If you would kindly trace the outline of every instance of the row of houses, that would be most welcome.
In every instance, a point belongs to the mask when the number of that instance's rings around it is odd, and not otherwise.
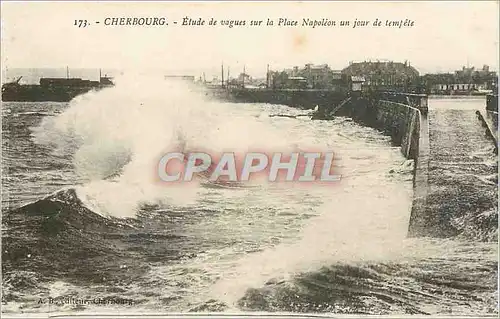
[[[286,69],[280,72],[273,71],[269,71],[267,75],[267,86],[276,89],[290,88],[288,89],[325,89],[334,90],[341,87],[345,82],[345,78],[342,74],[341,71],[333,70],[326,64],[320,65],[306,64],[302,69],[297,66],[290,69]]]
[[[432,86],[432,90],[443,91],[465,91],[484,90],[488,90],[488,88],[487,84],[462,83],[454,83],[452,84],[436,84]]]
[[[420,79],[422,86],[426,88],[426,93],[435,94],[473,94],[476,92],[485,92],[496,91],[498,79],[497,73],[490,70],[488,65],[484,65],[481,69],[476,69],[473,67],[465,67],[452,73],[446,73],[426,74]]]
[[[307,64],[302,68],[296,67],[278,72],[270,72],[268,87],[279,88],[339,89],[346,88],[356,91],[373,89],[434,94],[480,94],[491,91],[497,92],[498,76],[496,72],[490,71],[489,66],[485,65],[480,69],[465,67],[452,73],[428,74],[422,75],[407,61],[403,62],[385,61],[364,61],[362,62],[350,62],[348,66],[342,70],[333,70],[326,64],[319,65]]]
[[[286,69],[280,72],[272,71],[268,73],[268,86],[273,88],[320,89],[339,90],[343,89],[360,90],[367,87],[388,87],[407,86],[418,78],[419,74],[418,71],[407,63],[371,61],[352,63],[347,67],[342,70],[336,70],[332,69],[326,64],[319,65],[307,64],[302,68],[296,67],[290,69]]]
[[[394,89],[399,88],[408,88],[411,84],[416,82],[419,77],[419,72],[407,62],[379,61],[371,62],[373,61],[363,61],[365,62],[350,63],[349,66],[342,70],[343,73],[349,76],[356,76],[360,78],[364,87],[374,87],[381,88],[385,87]]]
[[[223,86],[232,87],[287,89],[315,89],[338,90],[352,90],[356,91],[373,89],[422,93],[452,94],[458,92],[474,92],[490,90],[494,90],[498,79],[497,74],[490,71],[488,65],[479,70],[464,67],[454,73],[420,75],[417,69],[412,66],[408,61],[403,62],[385,61],[364,61],[362,62],[350,62],[348,66],[341,70],[332,69],[326,64],[315,65],[309,63],[301,67],[297,66],[279,71],[268,70],[265,79],[255,79],[244,72],[235,78],[222,77],[219,81],[216,77],[213,82]]]

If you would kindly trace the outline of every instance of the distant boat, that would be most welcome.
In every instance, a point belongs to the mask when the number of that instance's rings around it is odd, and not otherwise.
[[[9,101],[34,102],[48,101],[59,102],[67,102],[79,95],[84,94],[92,90],[99,90],[108,87],[114,86],[112,79],[106,76],[100,76],[99,81],[86,80],[79,78],[41,78],[38,84],[20,84],[21,76],[12,82],[6,83],[2,85],[2,101],[6,102]]]

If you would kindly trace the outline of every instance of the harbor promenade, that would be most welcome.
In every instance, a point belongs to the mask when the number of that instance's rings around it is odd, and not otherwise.
[[[445,108],[437,106],[433,107],[432,102],[428,113],[429,155],[426,169],[419,173],[427,172],[426,198],[420,209],[413,211],[409,229],[409,236],[449,237],[460,236],[484,240],[493,239],[497,225],[497,166],[492,163],[494,142],[490,139],[477,113],[482,111],[471,109],[462,109],[452,104]]]
[[[496,153],[498,145],[497,106],[492,104],[491,100],[477,98],[471,103],[462,104],[452,99],[428,99],[427,95],[384,92],[352,94],[341,103],[317,110],[316,119],[327,120],[337,116],[348,116],[361,123],[378,129],[390,136],[394,144],[401,147],[402,154],[409,159],[414,160],[414,197],[408,233],[408,237],[422,237],[445,238],[459,236],[481,240],[493,240],[497,233],[498,214],[497,213],[498,181]]]

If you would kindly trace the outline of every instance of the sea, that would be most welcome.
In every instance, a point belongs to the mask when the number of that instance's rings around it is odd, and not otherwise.
[[[115,87],[79,96],[68,103],[44,102],[40,103],[10,102],[2,104],[2,310],[3,314],[36,313],[94,313],[247,312],[404,315],[498,315],[498,241],[470,238],[407,238],[412,202],[414,161],[405,159],[389,137],[374,129],[362,126],[343,116],[330,120],[311,120],[311,112],[282,105],[229,103],[209,99],[207,95],[182,83],[149,76],[118,79]],[[232,150],[243,151],[251,149],[279,150],[302,149],[333,151],[336,155],[333,167],[343,176],[340,181],[328,183],[255,182],[236,185],[217,184],[206,181],[173,184],[159,183],[154,174],[160,156],[180,145],[186,149]],[[478,152],[488,166],[496,170],[493,152]],[[458,103],[441,99],[428,101],[430,108]],[[469,100],[465,104],[484,109],[484,99]],[[486,138],[477,150],[490,147]],[[483,184],[489,192],[491,185]]]

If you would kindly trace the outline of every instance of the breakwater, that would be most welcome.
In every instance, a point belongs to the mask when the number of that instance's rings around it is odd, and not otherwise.
[[[417,160],[419,151],[419,143],[421,131],[421,118],[425,112],[421,112],[420,108],[426,111],[427,101],[427,96],[423,95],[395,94],[378,93],[374,94],[363,94],[350,96],[343,102],[336,104],[341,107],[320,107],[313,117],[315,119],[329,119],[335,116],[347,116],[360,123],[377,129],[390,136],[394,145],[401,147],[401,152],[406,158]]]
[[[283,89],[277,89],[239,88],[230,88],[228,89],[218,88],[216,89],[209,89],[207,94],[219,100],[227,101],[235,103],[261,103],[278,104],[305,109],[313,109],[317,106],[320,108],[329,108],[337,105],[348,96],[348,92],[343,90],[331,90],[309,89],[305,90]]]
[[[464,109],[457,105],[443,105],[447,108],[427,111],[427,97],[422,95],[409,95],[385,93],[355,95],[340,108],[325,108],[318,111],[315,117],[326,119],[336,116],[347,116],[360,123],[380,130],[391,137],[392,142],[401,148],[401,152],[406,158],[414,160],[414,192],[408,232],[408,237],[430,237],[439,238],[458,237],[477,240],[489,241],[496,239],[498,218],[496,201],[497,195],[497,167],[491,141],[487,137],[493,138],[497,136],[497,113],[491,110],[476,112],[472,109]]]
[[[493,241],[497,240],[498,223],[497,202],[497,161],[493,144],[489,138],[477,117],[477,112],[473,109],[468,109],[459,104],[450,104],[449,102],[433,101],[434,106],[429,112],[428,118],[429,124],[429,142],[430,150],[427,171],[427,189],[421,206],[413,208],[409,228],[409,237],[423,237],[445,238],[454,237],[470,240]]]
[[[496,152],[498,152],[498,113],[493,111],[481,111],[477,110],[476,114],[484,127],[486,128],[486,134],[494,143]]]
[[[479,122],[473,110],[462,110],[458,104],[449,110],[428,111],[428,95],[387,92],[353,92],[343,95],[337,93],[334,100],[326,101],[318,99],[307,104],[290,98],[289,93],[262,90],[258,96],[248,96],[249,92],[232,95],[233,101],[245,101],[265,103],[278,103],[296,107],[309,108],[318,105],[317,110],[313,115],[313,119],[330,119],[336,116],[346,116],[361,124],[377,129],[390,137],[393,145],[398,146],[405,158],[414,160],[413,179],[414,193],[408,229],[408,237],[429,237],[442,238],[458,236],[488,241],[495,237],[497,223],[495,186],[497,182],[496,167],[492,161],[491,142],[485,136],[485,128],[489,132],[488,137],[495,137],[493,132],[497,132],[497,113],[491,110],[493,101],[489,100],[489,111],[482,111],[485,115],[478,114]],[[463,170],[468,171],[464,177]],[[478,208],[473,210],[471,205]]]
[[[349,97],[340,107],[320,108],[313,118],[320,119],[328,119],[334,116],[347,116],[360,123],[377,129],[390,136],[393,144],[400,147],[402,154],[408,159],[414,160],[414,171],[413,178],[414,192],[408,236],[418,236],[425,233],[420,231],[421,221],[421,216],[426,216],[427,208],[428,185],[430,150],[429,137],[429,129],[427,117],[427,106],[428,100],[426,95],[399,94],[389,93],[372,93]]]

